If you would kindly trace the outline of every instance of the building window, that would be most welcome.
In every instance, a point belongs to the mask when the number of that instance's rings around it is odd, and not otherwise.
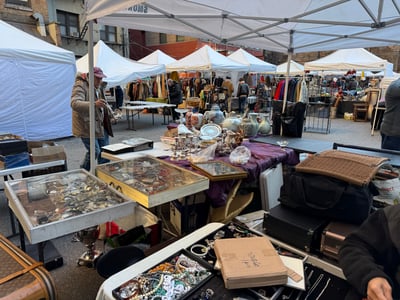
[[[79,37],[79,15],[63,11],[61,11],[57,10],[57,20],[59,24],[59,28],[60,30],[61,36],[74,37]]]
[[[30,2],[32,1],[28,0],[6,0],[6,4],[16,5],[20,6],[31,7],[31,3]]]
[[[180,35],[176,35],[176,42],[184,42],[185,41],[185,37]]]
[[[117,28],[114,26],[101,25],[99,28],[100,28],[100,38],[101,40],[113,43],[116,43],[117,39]]]
[[[160,33],[159,36],[159,43],[162,44],[166,44],[167,42],[167,35],[164,33]]]

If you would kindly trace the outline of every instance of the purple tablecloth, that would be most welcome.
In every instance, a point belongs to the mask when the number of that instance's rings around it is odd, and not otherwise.
[[[248,173],[248,177],[242,180],[243,182],[250,183],[258,183],[259,177],[262,172],[281,163],[292,165],[299,163],[298,157],[294,150],[273,145],[260,143],[252,143],[245,140],[241,145],[247,147],[251,152],[251,158],[245,165],[234,165],[240,167]],[[223,180],[221,181],[210,181],[210,185],[208,190],[205,193],[210,202],[213,207],[219,207],[225,205],[227,200],[227,196],[237,180]],[[199,172],[191,167],[190,162],[186,160],[178,161],[172,161],[168,158],[164,158],[169,162],[193,171]],[[224,156],[222,157],[215,157],[215,160],[220,160],[231,164],[229,160],[229,156]]]

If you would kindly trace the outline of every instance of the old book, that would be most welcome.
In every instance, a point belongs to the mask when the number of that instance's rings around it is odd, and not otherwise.
[[[283,263],[277,252],[267,237],[250,237],[248,238],[232,238],[215,240],[215,245],[214,247],[216,255],[221,267],[221,271],[224,282],[227,289],[245,288],[254,287],[286,284],[288,279],[288,274],[287,269]]]

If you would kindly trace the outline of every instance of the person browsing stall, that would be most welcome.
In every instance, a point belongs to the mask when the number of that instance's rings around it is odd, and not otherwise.
[[[385,96],[385,109],[381,126],[381,148],[400,151],[400,86],[400,78],[391,82],[386,91]]]
[[[393,205],[378,210],[371,214],[358,229],[349,235],[345,240],[339,251],[339,263],[348,282],[353,286],[344,300],[387,300],[400,299],[400,238],[399,234],[400,220],[400,205]]]
[[[70,103],[72,110],[72,131],[74,136],[80,137],[87,151],[83,160],[81,167],[89,171],[90,169],[90,119],[89,112],[90,108],[89,91],[89,73],[78,73],[72,90],[72,94]],[[108,162],[108,160],[101,158],[101,147],[109,144],[108,135],[113,136],[111,126],[108,119],[112,114],[101,90],[102,79],[106,77],[101,68],[95,66],[93,70],[94,78],[95,102],[95,158],[99,164]]]
[[[244,81],[244,78],[240,78],[239,81],[237,92],[237,96],[239,100],[239,113],[241,114],[244,112],[246,100],[249,95],[249,91],[250,91],[248,84]]]
[[[181,104],[183,100],[182,89],[180,84],[170,78],[170,79],[167,80],[168,88],[168,92],[169,100],[170,104],[175,104],[175,108],[177,108],[179,104]],[[172,112],[173,120],[179,120],[180,115],[178,115],[180,114],[174,110],[176,109],[172,109]]]

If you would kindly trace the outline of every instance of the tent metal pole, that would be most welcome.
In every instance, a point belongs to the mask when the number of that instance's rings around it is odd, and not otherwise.
[[[287,67],[285,79],[284,94],[282,109],[282,116],[285,112],[287,99],[288,88],[289,82],[290,68],[290,64],[292,57],[292,53],[290,50],[288,53]],[[280,132],[280,136],[283,136],[283,127],[281,122]]]
[[[96,160],[95,153],[95,111],[94,78],[93,70],[94,66],[93,43],[93,21],[91,20],[88,25],[89,30],[88,43],[88,49],[89,71],[89,98],[90,106],[89,104],[90,139],[90,172],[94,175],[96,166],[95,164]]]

